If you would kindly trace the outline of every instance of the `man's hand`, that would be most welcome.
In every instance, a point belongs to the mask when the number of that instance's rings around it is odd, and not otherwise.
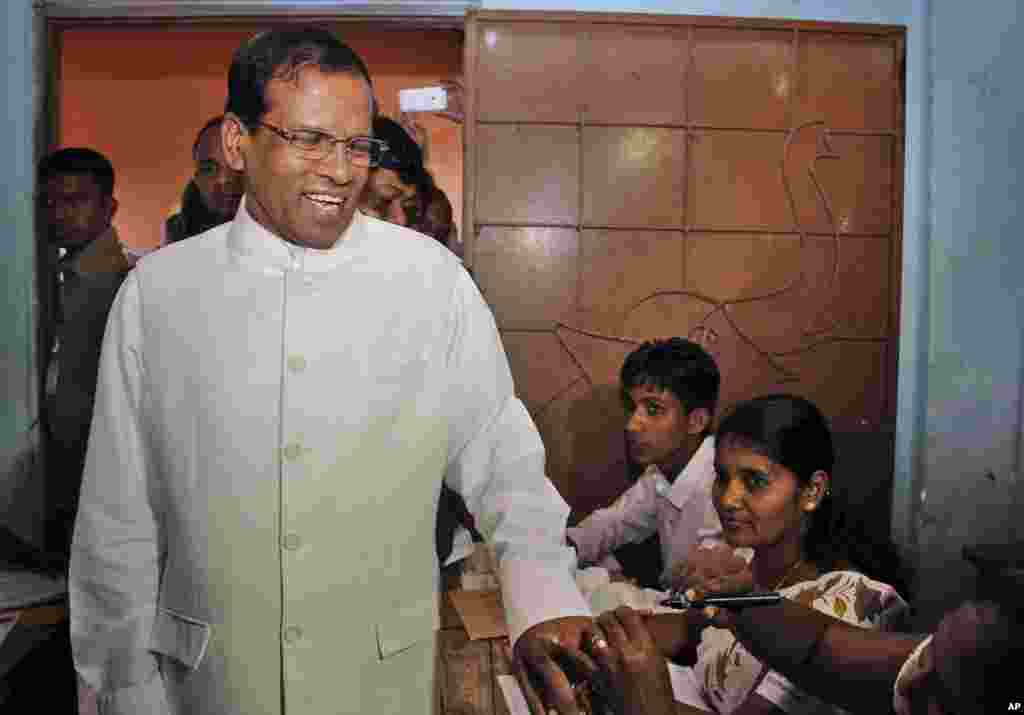
[[[706,594],[723,593],[739,593],[753,590],[753,574],[747,560],[737,554],[731,546],[722,542],[703,542],[691,548],[685,560],[674,568],[671,579],[671,589],[682,591],[692,588]]]
[[[582,715],[573,686],[579,682],[588,681],[597,673],[597,667],[583,649],[592,642],[605,642],[594,620],[586,617],[575,616],[554,619],[536,624],[523,633],[516,643],[513,652],[514,668],[532,715],[546,715],[551,708],[561,715]]]
[[[598,619],[598,624],[607,636],[607,642],[595,641],[589,650],[601,668],[608,686],[603,690],[613,699],[616,710],[624,715],[673,715],[676,711],[675,700],[666,663],[639,613],[626,606],[621,606],[613,611],[604,612]]]
[[[1013,639],[1010,620],[992,603],[967,602],[942,617],[931,641],[919,651],[916,658],[905,666],[896,682],[895,710],[902,715],[921,712],[938,715],[966,712],[980,712],[979,707],[984,707],[986,693],[1004,683],[993,683],[1002,664],[1012,659]]]
[[[755,585],[750,563],[727,544],[720,542],[703,542],[692,547],[686,559],[673,573],[673,589],[684,590],[687,599],[696,600],[708,595],[724,593],[745,593],[753,590]],[[713,625],[723,628],[730,628],[733,624],[734,613],[726,609],[706,607],[701,614]]]

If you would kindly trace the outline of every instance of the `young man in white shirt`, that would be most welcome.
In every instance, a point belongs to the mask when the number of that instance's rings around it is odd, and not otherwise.
[[[567,541],[576,548],[581,565],[597,563],[623,545],[641,541],[658,532],[663,560],[662,585],[669,586],[673,569],[680,570],[690,548],[705,540],[720,536],[721,526],[711,502],[710,490],[714,479],[714,442],[710,429],[719,392],[720,373],[712,357],[700,345],[679,337],[645,343],[627,357],[620,373],[621,396],[627,412],[626,437],[631,459],[647,468],[637,482],[607,508],[593,512],[577,526],[567,529]]]

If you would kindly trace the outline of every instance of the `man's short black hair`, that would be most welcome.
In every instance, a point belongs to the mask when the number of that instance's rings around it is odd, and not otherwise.
[[[705,408],[713,416],[717,402],[720,384],[720,373],[714,360],[700,345],[679,337],[645,342],[627,357],[620,373],[620,388],[624,402],[628,399],[630,391],[636,387],[645,386],[668,391],[676,397],[687,412],[699,408]]]
[[[102,154],[92,149],[80,147],[69,147],[55,151],[42,160],[38,169],[37,177],[40,184],[45,183],[50,177],[67,174],[86,174],[92,176],[103,194],[107,196],[113,196],[114,180],[114,170],[110,161]]]
[[[235,51],[228,75],[228,95],[225,112],[234,114],[250,129],[254,129],[268,110],[266,99],[266,85],[271,79],[287,80],[294,79],[301,68],[314,67],[326,73],[345,72],[364,78],[370,87],[370,75],[364,62],[355,52],[327,30],[307,27],[267,31],[256,35],[245,42]]]

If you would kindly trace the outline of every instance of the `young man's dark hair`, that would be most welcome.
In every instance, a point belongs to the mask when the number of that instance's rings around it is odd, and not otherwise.
[[[38,168],[37,177],[40,185],[52,176],[67,174],[86,174],[93,177],[103,194],[108,196],[113,194],[115,174],[112,164],[104,155],[92,149],[79,147],[69,147],[57,151],[44,158]]]
[[[234,114],[250,129],[255,129],[269,108],[266,102],[266,85],[272,79],[290,80],[296,78],[298,70],[305,67],[315,67],[324,72],[345,72],[362,77],[371,85],[369,72],[363,60],[329,31],[316,28],[297,28],[257,34],[235,52],[229,71],[228,90],[225,112]]]
[[[688,411],[699,408],[705,408],[713,415],[718,399],[721,377],[715,361],[700,345],[679,337],[645,342],[626,358],[620,373],[620,388],[623,399],[627,399],[631,390],[639,386],[648,386],[671,392]]]

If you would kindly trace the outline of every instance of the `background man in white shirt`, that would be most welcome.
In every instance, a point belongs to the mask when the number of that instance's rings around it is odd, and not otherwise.
[[[669,587],[673,570],[681,570],[692,547],[702,540],[719,536],[722,528],[711,501],[711,486],[714,480],[714,439],[709,434],[719,392],[720,373],[713,359],[700,345],[680,337],[644,343],[627,357],[620,373],[620,389],[628,417],[626,436],[631,459],[647,468],[640,478],[608,508],[597,510],[575,527],[567,529],[567,539],[577,550],[581,564],[597,563],[624,544],[642,541],[655,532],[659,535],[663,566],[661,584]]]

